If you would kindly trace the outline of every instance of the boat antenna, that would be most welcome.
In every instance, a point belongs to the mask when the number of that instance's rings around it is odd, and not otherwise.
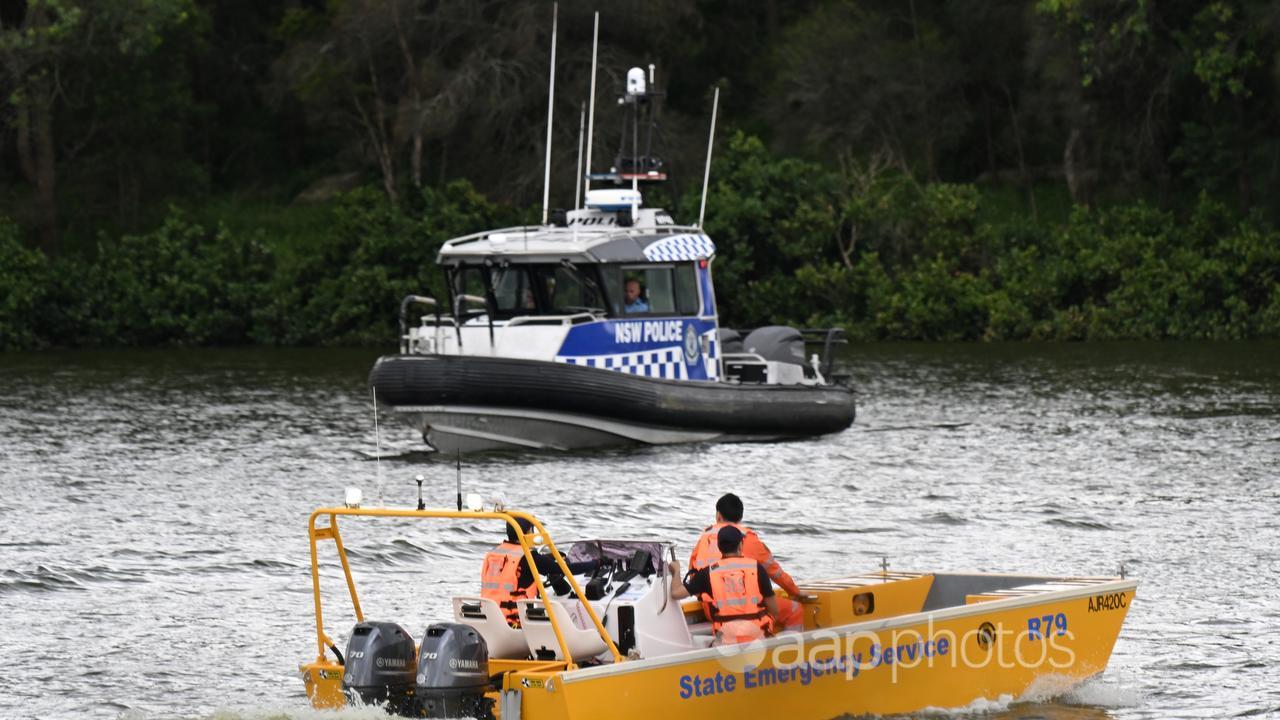
[[[542,207],[542,225],[546,225],[548,221],[549,187],[551,160],[552,123],[553,117],[556,53],[556,43],[558,24],[558,3],[553,3],[553,23],[551,45],[548,102],[548,111],[544,181],[544,193]]]
[[[373,412],[375,427],[375,436],[376,450],[375,455],[377,483],[379,498],[379,505],[383,504],[382,499],[382,477],[380,461],[381,450],[380,439],[380,431],[378,419],[378,411],[376,399],[376,386],[371,386],[371,397],[373,405]]]
[[[635,115],[633,125],[633,158],[632,183],[631,223],[634,226],[637,220],[639,196],[638,188],[639,168],[634,166],[638,161],[638,127],[640,118],[639,113],[639,101],[633,108]]]
[[[596,79],[599,18],[599,13],[597,10],[594,14],[591,81],[587,131],[584,187],[584,192],[589,194],[591,183],[590,175],[591,170],[595,95],[596,97]]]
[[[580,103],[580,123],[577,162],[577,171],[576,178],[582,178],[582,162],[586,112],[586,107],[585,103]],[[580,208],[581,195],[583,188],[581,184],[575,181],[575,192],[574,209]]]
[[[709,134],[707,155],[704,173],[704,180],[697,227],[702,228],[705,214],[706,200],[709,178],[717,113],[718,107],[719,88],[718,85],[715,89],[713,100],[713,109]]]
[[[657,124],[655,116],[657,110],[651,110],[650,117],[651,119],[646,134],[646,147],[645,154],[646,158],[652,158],[653,134]],[[655,74],[656,66],[652,63],[648,65],[649,75],[649,88],[656,88],[656,76]]]
[[[461,474],[461,452],[459,448],[456,455],[456,474],[457,492],[456,496],[457,508],[458,512],[462,510]]]

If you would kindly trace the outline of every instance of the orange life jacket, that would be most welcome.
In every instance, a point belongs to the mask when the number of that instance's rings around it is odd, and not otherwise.
[[[504,541],[485,556],[482,573],[481,597],[496,601],[510,624],[519,625],[519,617],[516,603],[516,599],[537,597],[537,589],[531,584],[524,588],[518,588],[521,562],[525,557],[520,545]]]
[[[745,541],[746,534],[752,531],[738,523],[729,523],[725,522],[713,524],[705,530],[696,543],[690,557],[689,566],[689,571],[696,571],[709,566],[722,558],[718,545],[718,531],[726,526],[731,525],[743,533]]]
[[[731,525],[744,534],[741,549],[743,557],[759,562],[765,569],[771,580],[790,595],[795,596],[800,594],[799,588],[789,574],[784,571],[773,556],[770,550],[753,530],[739,523],[720,522],[708,527],[697,541],[690,557],[689,564],[690,571],[696,571],[711,565],[722,557],[717,543],[719,530],[727,525]]]
[[[760,590],[758,562],[747,558],[736,557],[722,559],[711,566],[709,573],[712,596],[703,598],[704,602],[710,609],[710,617],[714,630],[719,631],[723,624],[730,621],[745,620],[757,622],[766,635],[771,631],[772,622]]]

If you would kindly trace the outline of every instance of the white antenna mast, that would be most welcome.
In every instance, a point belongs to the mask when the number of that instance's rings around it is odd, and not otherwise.
[[[704,181],[698,221],[697,227],[702,228],[705,212],[707,191],[709,182],[709,176],[712,154],[717,111],[718,107],[719,87],[716,86],[713,101],[713,109],[708,144],[707,156],[704,174]]]
[[[582,178],[582,160],[586,112],[585,102],[580,105],[580,122],[576,178]],[[575,182],[575,195],[574,208],[577,210],[580,206],[581,195],[583,188],[582,184]]]
[[[595,99],[596,91],[597,52],[598,42],[599,13],[597,10],[594,15],[591,81],[587,134],[584,192],[589,192],[591,183],[590,179],[591,167]]]
[[[558,20],[558,3],[553,3],[553,23],[551,47],[550,73],[548,103],[548,114],[546,144],[546,154],[544,178],[544,193],[542,209],[542,224],[546,225],[548,221],[549,185],[551,162],[552,121],[553,116],[556,54],[556,43]]]

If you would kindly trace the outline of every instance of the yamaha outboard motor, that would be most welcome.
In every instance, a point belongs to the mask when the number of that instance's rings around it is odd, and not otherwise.
[[[361,622],[355,626],[347,646],[342,688],[350,702],[368,705],[385,705],[389,712],[405,715],[412,697],[415,679],[416,655],[414,639],[396,623],[376,622]]]
[[[473,628],[467,625],[454,623],[436,623],[427,628],[420,651],[415,690],[420,716],[431,718],[476,718],[482,720],[492,720],[492,700],[485,697],[489,682],[487,645],[483,637]]]
[[[803,365],[805,361],[805,347],[803,335],[794,328],[782,326],[765,326],[752,331],[743,341],[744,350],[749,353],[755,353],[768,361]]]

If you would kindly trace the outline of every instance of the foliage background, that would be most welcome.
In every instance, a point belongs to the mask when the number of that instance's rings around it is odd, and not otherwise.
[[[660,143],[674,181],[650,198],[688,221],[696,216],[711,87],[723,92],[706,227],[721,249],[715,268],[723,318],[728,324],[840,324],[861,339],[949,340],[1280,337],[1280,48],[1280,5],[1253,0],[871,0],[727,3],[662,0],[608,8],[602,15],[594,165],[606,166],[616,149],[616,119],[608,110],[629,66],[655,63],[663,96]],[[0,8],[0,349],[80,345],[390,344],[400,296],[441,290],[433,256],[446,237],[536,219],[540,203],[550,6],[533,0],[340,0],[261,3],[248,0],[24,0]],[[567,0],[561,3],[552,204],[573,201],[579,114],[589,87],[592,6]]]

